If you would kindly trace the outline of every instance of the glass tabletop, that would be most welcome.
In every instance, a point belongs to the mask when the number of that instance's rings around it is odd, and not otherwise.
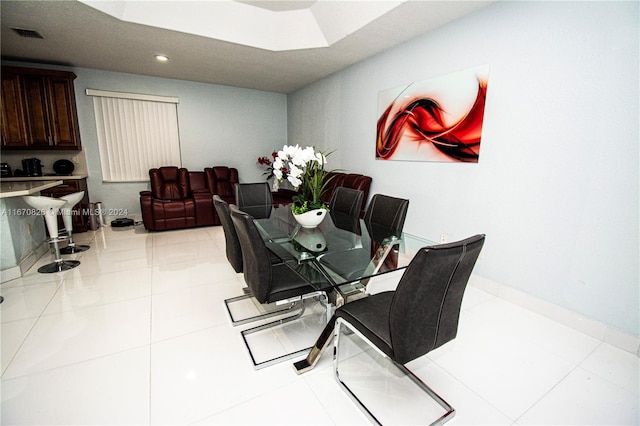
[[[407,267],[413,257],[421,248],[430,246],[436,243],[403,232],[399,233],[379,225],[367,223],[363,220],[329,212],[321,224],[314,228],[304,228],[296,222],[289,205],[243,207],[242,209],[253,216],[256,224],[268,248],[292,269],[311,283],[319,290],[329,290],[329,302],[336,307],[367,296],[367,286],[371,278],[390,272],[402,270]],[[294,369],[298,375],[309,371],[314,367],[333,336],[334,316],[325,326],[306,358],[294,363]]]
[[[418,247],[434,244],[431,241],[420,239],[359,219],[337,213],[329,212],[321,224],[314,228],[304,228],[296,222],[289,205],[259,206],[243,207],[242,210],[251,214],[269,249],[305,278],[319,287],[342,287],[351,283],[354,287],[353,291],[361,291],[369,278],[406,267]],[[411,242],[408,246],[407,239]]]

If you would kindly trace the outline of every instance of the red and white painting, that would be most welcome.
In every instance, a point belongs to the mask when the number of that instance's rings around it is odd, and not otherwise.
[[[376,159],[386,160],[454,162],[478,163],[479,158],[489,69],[487,65],[383,91],[379,95],[376,149]]]

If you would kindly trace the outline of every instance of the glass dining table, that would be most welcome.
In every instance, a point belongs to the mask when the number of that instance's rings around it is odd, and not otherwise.
[[[328,292],[330,302],[336,307],[360,298],[367,296],[367,286],[373,278],[406,268],[417,250],[436,243],[400,232],[339,213],[329,212],[321,224],[314,228],[305,228],[296,222],[289,205],[266,206],[245,206],[241,209],[251,215],[268,248],[299,274],[319,290]],[[299,375],[313,368],[326,348],[332,340],[334,324],[332,316],[305,359],[294,363],[294,369]]]

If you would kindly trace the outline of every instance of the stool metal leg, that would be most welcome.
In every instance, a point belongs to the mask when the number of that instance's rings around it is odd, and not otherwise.
[[[59,198],[66,201],[66,205],[60,209],[63,218],[63,222],[68,235],[68,245],[60,250],[60,254],[74,254],[88,250],[90,247],[86,245],[79,245],[74,242],[73,237],[73,231],[72,208],[81,200],[84,195],[83,191],[80,192],[61,197]]]
[[[60,253],[65,255],[78,253],[86,251],[90,248],[88,245],[80,245],[75,243],[73,239],[73,232],[71,228],[67,228],[68,230],[68,245],[60,250]]]
[[[49,242],[53,243],[54,251],[54,262],[43,266],[37,270],[41,273],[52,273],[59,272],[74,268],[78,266],[80,262],[75,260],[65,261],[61,258],[58,244],[60,240],[58,232],[57,214],[60,209],[66,204],[65,200],[41,196],[23,196],[23,200],[30,206],[39,210],[43,213],[46,225],[50,238]]]
[[[58,244],[60,240],[56,237],[51,239],[49,242],[53,244],[54,250],[54,262],[43,266],[38,269],[38,272],[43,273],[53,273],[65,271],[76,267],[80,265],[80,261],[74,260],[63,260],[60,255],[60,249]]]

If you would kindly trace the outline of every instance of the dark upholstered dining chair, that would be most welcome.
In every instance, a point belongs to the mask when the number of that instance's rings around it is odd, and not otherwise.
[[[226,253],[228,261],[237,273],[243,272],[243,268],[242,251],[239,239],[230,215],[230,205],[218,195],[214,195],[213,198],[214,207],[220,219],[225,237]],[[286,260],[291,260],[295,258],[275,243],[271,244],[269,242],[268,246],[270,249],[269,253],[272,264],[281,263]]]
[[[306,348],[261,363],[257,363],[246,338],[247,335],[299,318],[304,313],[305,299],[314,298],[321,301],[326,306],[328,318],[330,311],[330,306],[328,302],[326,292],[318,290],[305,279],[285,263],[274,264],[271,260],[268,248],[254,222],[254,218],[248,214],[239,210],[235,205],[230,205],[231,218],[236,230],[242,250],[244,279],[250,290],[252,296],[261,304],[267,304],[276,303],[280,305],[288,303],[292,304],[296,303],[300,305],[300,312],[295,315],[266,324],[242,331],[241,333],[251,357],[255,368],[260,368],[289,359],[310,349]],[[228,301],[224,301],[229,309]]]
[[[360,210],[363,200],[364,192],[362,191],[344,187],[336,187],[329,203],[329,213],[336,228],[348,231],[352,233],[360,235],[361,233],[359,220],[360,216]]]
[[[410,200],[379,194],[375,194],[368,206],[363,219],[370,240],[361,247],[343,252],[336,252],[330,253],[320,258],[320,262],[325,266],[346,279],[363,275],[367,261],[371,260],[385,238],[391,235],[401,236]],[[384,263],[397,263],[397,254],[390,249]],[[360,269],[354,270],[353,265],[361,265]],[[336,219],[336,226],[341,227]]]
[[[230,213],[229,204],[217,195],[213,195],[213,203],[221,223],[225,237],[226,255],[229,262],[235,271],[240,274],[243,270],[242,252],[239,240],[234,226],[231,219]]]
[[[270,186],[267,182],[261,182],[259,183],[239,183],[235,184],[235,204],[239,209],[249,213],[256,219],[268,218],[270,214],[273,203],[273,197]]]
[[[341,387],[374,422],[381,423],[373,412],[357,397],[352,389],[341,379],[339,370],[340,356],[339,352],[342,329],[346,327],[384,357],[390,358],[394,365],[410,377],[415,384],[437,402],[447,412],[431,424],[442,424],[455,416],[455,410],[408,369],[405,364],[424,355],[450,341],[456,337],[463,294],[486,237],[481,234],[457,242],[421,248],[403,274],[395,291],[382,292],[344,305],[335,311],[334,367],[336,379]]]
[[[375,194],[367,207],[363,218],[366,224],[376,225],[372,228],[379,227],[389,229],[401,233],[403,228],[409,204],[409,200],[381,194]]]
[[[329,211],[331,212],[343,214],[353,217],[359,217],[360,212],[360,208],[364,194],[363,191],[353,189],[345,187],[337,187],[333,193],[329,203]]]

